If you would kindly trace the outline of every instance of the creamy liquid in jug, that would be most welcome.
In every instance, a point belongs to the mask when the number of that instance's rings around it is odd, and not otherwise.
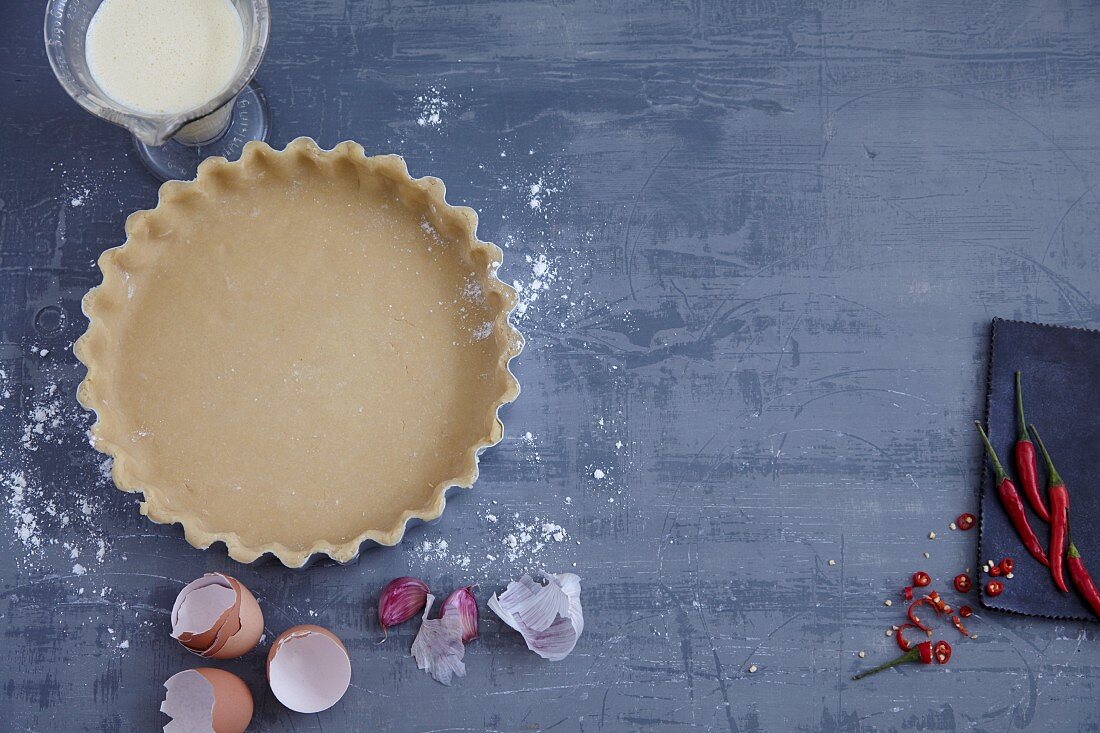
[[[104,0],[92,17],[86,35],[86,56],[91,74],[104,93],[120,105],[140,113],[159,114],[183,112],[197,108],[221,93],[236,75],[243,51],[244,36],[241,18],[230,0]]]

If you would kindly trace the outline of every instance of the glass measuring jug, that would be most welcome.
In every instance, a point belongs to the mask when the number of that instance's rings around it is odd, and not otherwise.
[[[49,0],[44,28],[47,57],[62,87],[81,107],[101,118],[126,128],[132,133],[139,156],[154,175],[163,180],[193,178],[198,164],[207,157],[214,155],[235,159],[248,141],[266,139],[268,131],[268,109],[262,90],[253,80],[267,47],[270,25],[268,0],[231,0],[240,18],[243,31],[243,47],[234,78],[224,89],[199,106],[185,111],[156,114],[135,110],[117,102],[104,92],[90,71],[86,51],[87,28],[103,0]]]

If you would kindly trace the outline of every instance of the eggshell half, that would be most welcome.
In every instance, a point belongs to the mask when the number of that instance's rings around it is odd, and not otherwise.
[[[159,710],[173,719],[163,727],[164,733],[243,733],[250,723],[253,713],[253,700],[247,685],[237,676],[223,670],[208,668],[181,671],[164,682],[166,694]]]
[[[240,626],[239,607],[237,607],[219,630],[216,638],[214,642],[210,647],[203,651],[198,653],[205,658],[209,658],[214,657],[219,654],[226,645],[231,637],[240,631]]]
[[[239,657],[255,648],[263,632],[264,622],[262,612],[255,598],[243,584],[238,584],[240,604],[236,621],[236,630],[230,634],[221,648],[217,650],[213,650],[206,656],[218,659],[229,659]],[[231,617],[230,622],[226,624],[226,629],[235,621]]]
[[[292,710],[303,713],[315,713],[330,708],[340,700],[350,685],[351,675],[351,664],[346,648],[338,637],[326,629],[312,625],[299,625],[285,631],[272,643],[267,662],[268,681],[272,691],[281,703]]]
[[[172,636],[190,650],[201,653],[213,644],[221,627],[229,617],[237,600],[238,592],[228,577],[217,573],[209,573],[186,585],[178,595],[171,612]]]
[[[255,597],[235,578],[219,573],[210,573],[188,584],[179,594],[172,610],[173,637],[191,651],[206,658],[228,659],[241,656],[254,648],[263,632],[263,616]]]

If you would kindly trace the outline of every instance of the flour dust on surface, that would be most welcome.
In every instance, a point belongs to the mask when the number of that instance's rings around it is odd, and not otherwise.
[[[111,548],[102,517],[111,486],[111,459],[89,450],[84,436],[92,423],[92,417],[80,407],[75,398],[75,385],[67,376],[68,368],[51,365],[47,359],[52,350],[32,344],[28,356],[38,362],[39,376],[33,383],[17,384],[9,370],[0,369],[0,410],[15,412],[16,438],[0,447],[0,484],[5,500],[9,540],[16,548],[15,557],[18,570],[29,575],[87,576],[103,564]],[[85,480],[75,484],[60,473],[58,453],[68,455],[76,446],[90,458]]]

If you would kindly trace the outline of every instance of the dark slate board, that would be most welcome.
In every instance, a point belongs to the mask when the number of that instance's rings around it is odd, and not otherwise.
[[[1026,420],[1039,430],[1053,461],[1069,490],[1074,542],[1089,568],[1100,577],[1100,464],[1096,448],[1100,445],[1100,332],[994,318],[992,329],[987,414],[988,435],[1005,468],[1020,486],[1014,467],[1013,451],[1018,431],[1015,408],[1015,371],[1021,371]],[[1052,582],[1049,570],[1026,552],[1002,506],[994,486],[992,470],[984,461],[981,500],[981,538],[978,566],[989,560],[998,563],[1007,555],[1015,561],[1014,577],[1006,582],[1004,593],[993,598],[983,591],[987,576],[981,573],[983,605],[999,610],[1057,618],[1097,620],[1075,592],[1063,593]],[[1049,527],[1028,507],[1029,521],[1045,547],[1049,548]],[[1040,452],[1040,484],[1044,498],[1046,477]]]

